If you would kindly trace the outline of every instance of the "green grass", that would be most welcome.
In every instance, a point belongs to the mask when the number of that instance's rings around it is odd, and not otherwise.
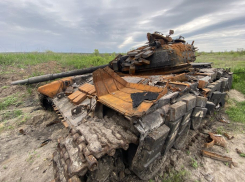
[[[19,68],[24,68],[27,66],[32,65],[36,65],[41,63],[45,63],[51,61],[56,61],[62,65],[64,67],[68,67],[72,69],[79,69],[92,66],[97,66],[105,64],[107,64],[112,60],[114,59],[116,55],[115,53],[110,54],[104,53],[106,54],[100,54],[99,51],[95,51],[93,54],[89,54],[67,53],[56,53],[51,51],[47,51],[44,53],[35,52],[27,53],[0,53],[0,65],[5,65],[5,66],[9,65],[18,67]],[[38,72],[31,76],[36,76],[40,75],[40,73]]]
[[[191,166],[196,169],[198,168],[198,162],[193,158],[191,158]]]
[[[180,182],[184,181],[184,179],[188,178],[189,174],[188,171],[184,170],[186,169],[182,169],[179,171],[171,171],[169,175],[167,175],[169,176],[161,180],[163,182]]]
[[[11,95],[4,98],[0,100],[0,110],[4,110],[5,109],[11,105],[16,105],[20,103],[19,98],[14,94],[15,95]]]
[[[2,120],[11,119],[18,117],[24,114],[23,113],[21,110],[12,110],[14,111],[9,111],[4,113],[2,119]]]
[[[9,86],[3,86],[0,88],[5,89],[11,87]]]
[[[18,120],[18,125],[24,124],[30,117],[30,115],[25,113],[22,119],[20,118],[19,122]]]
[[[216,133],[222,135],[224,132],[224,128],[225,127],[221,126],[216,129]]]
[[[241,92],[245,95],[245,67],[241,68],[243,67],[238,68],[240,67],[233,69],[233,83],[232,88],[233,88]]]
[[[35,158],[41,157],[39,156],[41,155],[37,155],[37,151],[34,150],[33,152],[29,152],[28,158],[26,160],[27,162],[32,163],[34,162]]]
[[[235,105],[233,104],[227,108],[225,112],[227,113],[232,121],[238,122],[245,123],[245,101],[241,102],[238,102],[234,100],[232,101],[236,104]]]

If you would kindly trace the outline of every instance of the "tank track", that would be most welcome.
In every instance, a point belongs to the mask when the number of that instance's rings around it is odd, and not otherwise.
[[[126,129],[122,126],[118,126],[118,124],[111,119],[106,117],[105,119],[96,119],[98,120],[90,119],[86,120],[74,129],[71,129],[70,133],[66,138],[59,139],[58,144],[58,150],[54,154],[53,161],[55,181],[66,181],[70,179],[74,176],[84,176],[88,171],[93,171],[97,169],[98,165],[98,159],[105,155],[114,156],[117,149],[122,149],[127,150],[130,143],[138,144],[138,137],[131,131]]]
[[[54,177],[56,182],[63,181],[75,182],[86,181],[105,181],[109,177],[115,181],[122,180],[123,176],[120,177],[120,170],[124,170],[127,165],[139,178],[145,180],[150,178],[156,174],[159,169],[168,163],[170,154],[168,152],[172,147],[176,149],[182,149],[188,146],[194,140],[200,136],[200,129],[206,126],[203,119],[207,114],[211,114],[216,108],[224,106],[226,91],[231,88],[232,78],[232,74],[228,70],[208,68],[198,69],[198,74],[192,73],[188,75],[188,80],[180,83],[174,83],[170,87],[170,93],[152,107],[149,112],[138,123],[133,120],[130,122],[120,114],[113,111],[101,119],[93,115],[92,108],[94,109],[94,105],[92,101],[84,101],[90,104],[90,108],[79,115],[79,119],[67,112],[67,108],[75,107],[67,99],[63,98],[59,99],[55,98],[52,100],[54,109],[70,131],[69,136],[59,139],[57,150],[53,156]],[[144,84],[151,84],[154,82],[154,86],[162,86],[156,78],[152,78],[139,81]],[[158,117],[163,118],[161,122],[157,123]],[[162,132],[158,139],[156,132]],[[128,155],[126,160],[121,158],[125,157],[125,153]],[[185,84],[190,86],[181,88]],[[141,134],[142,129],[147,132]],[[125,167],[118,168],[119,164]],[[132,161],[129,163],[125,163],[125,161]],[[180,88],[175,88],[179,84]],[[102,166],[107,166],[106,170]],[[208,76],[209,80],[204,79]]]

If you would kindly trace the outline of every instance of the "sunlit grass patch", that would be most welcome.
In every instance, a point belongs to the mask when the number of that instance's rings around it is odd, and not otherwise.
[[[232,88],[233,88],[241,92],[245,95],[245,67],[241,68],[243,67],[239,67],[237,68],[236,68],[232,71],[234,72],[233,77],[233,81]]]
[[[185,180],[183,179],[189,179],[189,172],[184,169],[179,170],[181,171],[176,171],[172,170],[169,174],[169,175],[164,178],[163,177],[161,181],[164,182],[181,182]]]
[[[232,101],[236,103],[235,105],[232,105],[227,108],[225,112],[229,115],[229,118],[233,121],[238,122],[245,123],[245,101],[243,102]]]

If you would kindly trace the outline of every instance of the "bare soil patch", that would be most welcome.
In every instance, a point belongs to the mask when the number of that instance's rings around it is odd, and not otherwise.
[[[245,96],[240,92],[234,89],[231,89],[228,93],[229,98],[236,100],[237,102],[241,102],[245,101]]]

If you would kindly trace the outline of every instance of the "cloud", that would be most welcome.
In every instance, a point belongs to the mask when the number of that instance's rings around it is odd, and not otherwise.
[[[182,34],[189,41],[195,40],[195,45],[202,50],[212,49],[213,51],[236,50],[237,46],[245,47],[243,44],[245,24],[244,20],[245,14],[245,3],[240,0],[231,1],[227,0],[214,1],[212,0],[201,1],[191,0],[181,0],[171,1],[163,0],[149,1],[145,0],[137,1],[131,1],[127,0],[123,1],[101,0],[88,1],[72,0],[68,1],[64,0],[55,0],[51,1],[45,0],[40,1],[36,0],[16,0],[11,3],[6,0],[0,0],[0,52],[9,51],[19,52],[20,51],[44,51],[48,49],[59,52],[93,52],[94,49],[98,49],[102,52],[126,52],[133,47],[135,48],[146,42],[146,33],[149,32],[159,31],[163,33],[168,33],[169,29],[175,29],[175,38]],[[230,40],[234,44],[228,44]]]
[[[118,46],[118,48],[121,48],[132,43],[133,41],[133,40],[132,36],[131,36],[127,38],[123,43]]]

